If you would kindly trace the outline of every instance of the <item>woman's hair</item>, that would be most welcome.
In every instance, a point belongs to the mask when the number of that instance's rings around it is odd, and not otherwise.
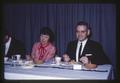
[[[49,35],[50,39],[49,37],[49,42],[53,43],[54,39],[54,34],[52,30],[48,27],[42,27],[44,28],[40,29],[40,36],[41,34],[45,35]]]

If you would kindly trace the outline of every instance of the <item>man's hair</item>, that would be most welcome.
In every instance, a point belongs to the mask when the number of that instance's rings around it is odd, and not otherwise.
[[[87,29],[90,29],[90,25],[86,22],[84,21],[80,21],[76,24],[75,28],[80,25],[83,25],[87,27]]]
[[[54,34],[52,30],[48,27],[42,27],[44,28],[40,29],[40,36],[41,34],[45,35],[49,35],[50,39],[49,37],[49,40],[51,43],[54,41]]]
[[[3,37],[7,36],[6,35],[10,37],[14,38],[14,36],[13,32],[10,31],[6,29],[3,29]]]

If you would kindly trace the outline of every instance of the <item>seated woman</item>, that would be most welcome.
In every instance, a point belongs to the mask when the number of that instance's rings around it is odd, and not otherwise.
[[[51,30],[50,28],[45,27],[41,29],[40,32],[40,37],[39,42],[36,42],[33,46],[32,50],[31,57],[32,58],[34,63],[39,64],[43,63],[53,58],[55,54],[56,50],[55,46],[53,44],[54,38],[54,34]]]

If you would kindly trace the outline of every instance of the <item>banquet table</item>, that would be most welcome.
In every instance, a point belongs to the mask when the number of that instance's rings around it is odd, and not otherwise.
[[[73,69],[72,66],[70,66],[52,65],[47,63],[47,64],[34,65],[34,67],[30,68],[25,68],[22,66],[21,65],[11,66],[11,64],[4,64],[4,79],[7,80],[111,80],[112,78],[112,66],[108,64],[102,65],[98,65],[97,68],[90,70],[82,68],[84,69]]]

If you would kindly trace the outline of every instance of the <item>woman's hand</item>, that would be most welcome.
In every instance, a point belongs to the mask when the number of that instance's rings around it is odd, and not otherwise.
[[[26,55],[26,60],[32,60],[32,57],[30,55]]]
[[[33,60],[35,64],[42,64],[44,62],[41,60],[35,59]]]

